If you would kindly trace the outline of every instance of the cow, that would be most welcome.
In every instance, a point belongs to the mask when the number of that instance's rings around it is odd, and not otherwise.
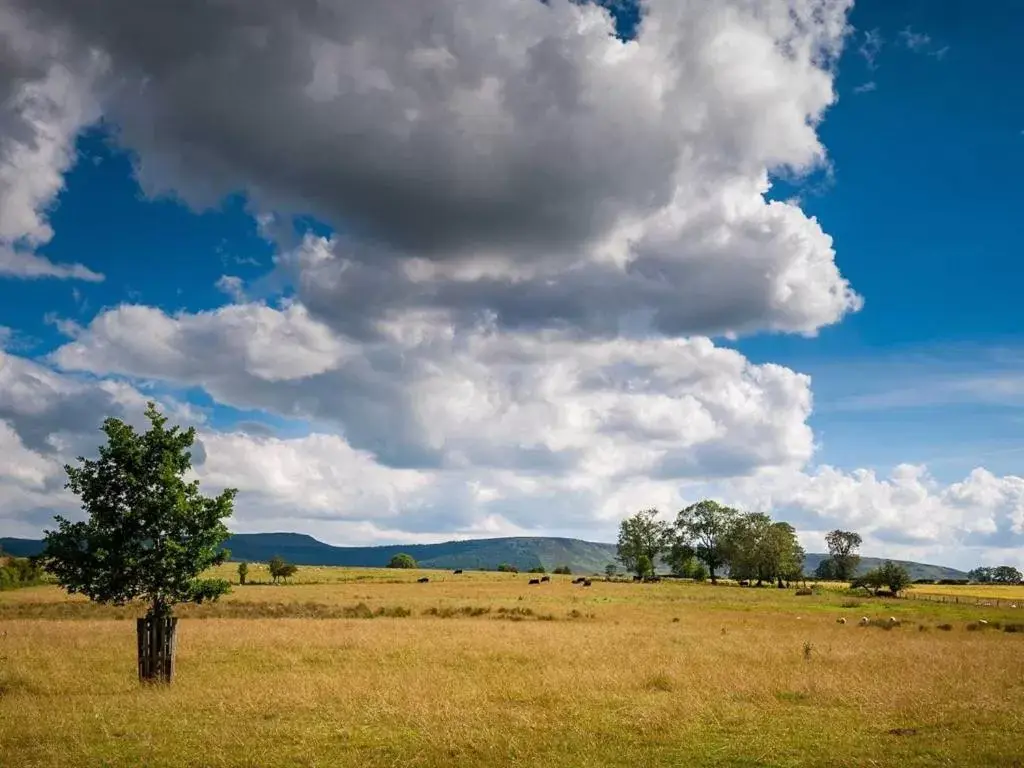
[[[552,581],[551,580],[550,576],[546,576],[541,577],[540,581],[543,583],[548,582]]]
[[[540,583],[540,579],[535,578],[531,578],[528,583],[530,585],[539,585]]]
[[[417,583],[427,583],[430,581],[429,577],[422,577],[417,580]]]
[[[585,579],[582,583],[584,587],[590,587],[592,583],[590,579]]]
[[[452,574],[459,575],[463,574],[463,569],[455,569]]]
[[[634,575],[633,577],[633,581],[636,582],[641,582],[643,579],[643,577],[639,575]]]

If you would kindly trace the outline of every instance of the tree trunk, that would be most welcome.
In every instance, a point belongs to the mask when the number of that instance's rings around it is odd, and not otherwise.
[[[149,682],[171,684],[173,677],[177,618],[163,613],[155,615],[151,614],[137,620],[138,668],[140,682]]]

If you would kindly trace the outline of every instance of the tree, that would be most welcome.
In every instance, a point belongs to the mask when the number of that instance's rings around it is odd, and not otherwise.
[[[546,574],[546,569],[542,566],[536,566],[527,571],[532,574]]]
[[[518,573],[518,568],[510,564],[506,563],[502,563],[497,566],[497,570],[500,572]]]
[[[992,577],[992,581],[996,583],[1005,584],[1020,584],[1022,581],[1022,574],[1017,568],[1006,565],[993,568]]]
[[[787,522],[773,522],[768,515],[761,513],[747,513],[736,516],[729,530],[724,548],[730,571],[730,576],[735,579],[756,580],[758,586],[765,582],[776,582],[780,588],[787,582],[797,579],[802,575],[804,552],[797,539],[795,529]]]
[[[993,581],[994,569],[989,567],[979,567],[968,572],[968,580],[977,583],[989,583]]]
[[[410,555],[406,553],[396,553],[390,560],[386,568],[405,569],[415,569],[418,567],[415,559]]]
[[[572,572],[569,566],[563,565],[564,566],[559,566],[553,569],[553,573],[557,575],[571,575]]]
[[[909,572],[901,565],[887,560],[880,566],[871,570],[858,579],[853,580],[855,586],[866,585],[877,592],[886,586],[893,595],[897,595],[910,586],[912,582]]]
[[[238,565],[238,572],[239,580],[241,585],[245,585],[248,572],[248,562],[240,562]]]
[[[820,580],[831,581],[837,580],[835,574],[834,565],[833,560],[829,557],[821,560],[815,570],[815,577]]]
[[[667,524],[657,519],[658,509],[644,509],[623,520],[620,525],[616,556],[626,569],[641,577],[653,574],[655,562],[666,546]]]
[[[613,563],[608,563],[605,568],[605,574],[607,579],[613,579],[617,574],[617,566]]]
[[[825,538],[832,564],[832,572],[836,580],[849,581],[853,578],[860,562],[860,557],[857,551],[862,543],[862,538],[858,533],[836,529],[828,533]]]
[[[737,510],[721,505],[713,500],[703,500],[680,511],[675,524],[675,536],[680,545],[692,547],[696,557],[706,565],[712,584],[716,583],[716,571],[727,563],[727,539],[733,523],[739,514]]]
[[[268,568],[273,581],[277,583],[282,579],[286,580],[292,576],[297,572],[297,567],[293,564],[287,562],[279,556],[275,554],[268,563]]]
[[[105,419],[102,429],[108,439],[95,460],[78,457],[79,467],[65,466],[68,479],[65,487],[80,497],[87,519],[75,523],[56,515],[57,529],[45,531],[42,561],[44,566],[69,593],[80,593],[99,603],[121,605],[143,600],[148,612],[138,625],[140,678],[170,682],[173,668],[174,606],[179,603],[213,601],[230,590],[227,580],[200,577],[207,569],[222,564],[230,554],[221,546],[230,534],[223,520],[231,515],[236,489],[224,489],[216,498],[201,495],[198,481],[186,482],[183,477],[190,470],[195,428],[167,427],[167,420],[150,401],[144,413],[152,426],[143,434],[116,418]]]

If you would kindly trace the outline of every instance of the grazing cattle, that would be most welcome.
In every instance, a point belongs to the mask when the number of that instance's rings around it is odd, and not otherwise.
[[[583,582],[583,586],[586,587],[590,587],[592,583],[590,579],[585,579]]]
[[[575,579],[573,579],[572,584],[581,584],[585,581],[585,577],[579,577]]]
[[[846,625],[847,621],[845,617],[841,617],[837,619],[837,623]]]
[[[422,577],[417,580],[417,583],[427,583],[429,582],[429,578],[427,577]]]
[[[455,569],[453,572],[454,574],[459,575],[463,574],[463,569]]]
[[[643,577],[642,577],[638,575],[634,575],[633,577],[633,581],[635,582],[639,582],[643,580]]]
[[[540,583],[540,579],[533,578],[528,581],[529,585],[539,585]]]
[[[543,583],[546,582],[550,582],[551,580],[550,576],[544,576],[539,580]]]
[[[749,580],[742,580],[739,582],[739,586],[744,587],[748,587],[751,585],[750,584]]]
[[[862,626],[867,626],[870,622],[870,620],[866,617],[862,617],[858,623]]]

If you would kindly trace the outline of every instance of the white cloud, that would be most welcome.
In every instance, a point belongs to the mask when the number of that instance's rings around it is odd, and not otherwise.
[[[150,193],[173,192],[200,207],[243,189],[257,209],[279,216],[314,214],[348,234],[341,250],[296,275],[311,311],[344,329],[409,304],[456,310],[455,322],[472,326],[483,311],[507,328],[575,325],[593,334],[612,335],[626,316],[645,308],[658,328],[674,335],[748,333],[763,329],[810,333],[859,308],[861,301],[837,270],[831,239],[794,204],[766,202],[768,171],[807,172],[827,162],[815,128],[835,98],[831,68],[847,33],[848,0],[737,0],[715,3],[648,0],[636,42],[618,40],[609,14],[597,5],[568,2],[463,3],[455,0],[409,3],[334,0],[299,9],[266,0],[189,5],[170,14],[152,6],[106,0],[88,7],[62,0],[10,0],[39,29],[63,31],[83,50],[96,50],[110,66],[98,89],[104,114],[138,158],[141,183]]]
[[[79,130],[99,116],[90,87],[104,66],[103,55],[94,52],[72,53],[59,30],[40,31],[8,7],[0,8],[0,276],[36,278],[45,277],[99,281],[103,276],[79,264],[54,264],[31,249],[51,240],[53,233],[45,215],[64,185],[63,175],[74,162],[74,141]]]
[[[855,93],[859,94],[871,92],[877,90],[877,83],[873,81],[869,81],[857,86],[853,89]]]
[[[579,467],[601,476],[646,472],[666,478],[740,474],[760,467],[800,464],[810,459],[814,444],[806,420],[812,406],[808,379],[778,365],[753,366],[735,351],[715,347],[706,339],[585,340],[560,332],[513,333],[485,324],[471,330],[458,328],[438,313],[402,312],[376,324],[377,342],[364,344],[334,336],[294,305],[279,311],[263,305],[235,305],[213,312],[170,317],[150,308],[125,306],[99,315],[76,339],[53,354],[64,369],[168,380],[179,385],[201,385],[220,402],[339,425],[352,443],[394,464],[408,465],[487,466],[542,471],[551,467]]]

